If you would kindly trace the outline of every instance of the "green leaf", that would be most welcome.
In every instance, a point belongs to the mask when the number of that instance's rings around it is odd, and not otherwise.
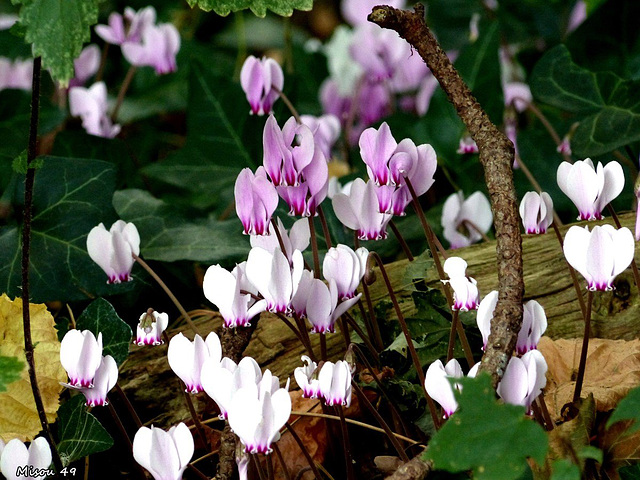
[[[132,328],[120,318],[111,304],[106,300],[102,298],[98,298],[87,307],[82,313],[78,319],[76,324],[78,329],[83,330],[90,330],[97,338],[98,333],[102,333],[103,351],[103,355],[111,355],[119,366],[127,358],[129,351],[129,346],[132,340]]]
[[[20,12],[20,24],[26,28],[25,40],[32,45],[33,57],[42,56],[42,67],[49,70],[53,79],[65,86],[74,75],[74,59],[78,57],[84,43],[90,41],[90,27],[98,21],[98,6],[99,0],[23,0]]]
[[[28,163],[27,150],[24,150],[13,160],[12,165],[13,170],[17,173],[26,174],[29,168],[36,169],[41,168],[44,164],[44,157],[38,157],[33,160],[30,165]]]
[[[26,364],[15,357],[0,356],[0,392],[3,392],[7,390],[7,385],[21,378],[21,374]]]
[[[534,70],[531,82],[532,92],[536,98],[563,110],[577,114],[580,122],[571,142],[572,149],[577,156],[584,157],[601,155],[640,139],[640,82],[622,79],[612,72],[592,72],[577,65],[572,61],[569,51],[563,44],[552,49],[539,61]]]
[[[34,191],[31,248],[31,298],[34,303],[50,301],[72,301],[125,292],[134,288],[136,282],[127,282],[117,285],[106,285],[107,278],[102,269],[91,260],[86,250],[86,238],[90,230],[103,221],[108,227],[116,218],[111,202],[115,184],[115,168],[104,161],[49,157],[44,157],[45,164],[36,174]],[[11,296],[19,296],[21,283],[21,229],[16,225],[0,227],[0,290]],[[14,205],[19,208],[25,193],[19,187],[12,194]]]
[[[113,439],[96,418],[85,409],[85,400],[83,395],[76,395],[61,406],[58,411],[58,434],[59,442],[57,447],[64,466],[88,455],[106,450],[113,446]]]
[[[531,456],[538,464],[543,464],[548,448],[548,439],[542,427],[526,416],[524,407],[496,402],[489,375],[481,374],[476,378],[455,379],[462,384],[462,392],[455,392],[459,408],[430,441],[426,457],[434,462],[435,468],[453,472],[473,470],[475,480],[517,480],[528,467],[526,459]]]
[[[186,0],[191,7],[197,6],[206,11],[214,10],[218,15],[225,16],[232,12],[240,11],[249,8],[256,15],[260,17],[264,17],[268,9],[281,16],[291,16],[294,9],[308,11],[312,9],[313,4],[313,0]]]
[[[552,468],[553,473],[550,480],[580,480],[581,478],[580,468],[569,460],[567,459],[562,459],[553,461]]]
[[[219,221],[213,219],[189,220],[179,211],[163,201],[155,198],[146,191],[132,189],[115,192],[113,199],[113,205],[122,219],[136,224],[141,237],[141,252],[145,259],[171,262],[181,260],[188,260],[212,263],[221,262],[225,260],[238,260],[246,256],[250,248],[247,237],[242,234],[242,226],[238,219]]]
[[[628,434],[632,433],[640,429],[640,422],[637,421],[640,419],[640,386],[630,391],[620,402],[607,422],[606,427],[608,428],[618,421],[631,420],[634,422],[627,429]]]

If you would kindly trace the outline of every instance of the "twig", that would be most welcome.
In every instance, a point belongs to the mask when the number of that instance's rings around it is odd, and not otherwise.
[[[280,463],[282,470],[285,474],[286,480],[291,480],[291,474],[288,468],[280,450],[276,442],[272,446],[274,451],[276,454]]]
[[[584,379],[584,375],[588,350],[588,345],[590,333],[590,327],[593,292],[589,289],[587,299],[587,309],[585,317],[585,324],[582,347],[578,372],[572,401],[576,407],[579,400]]]
[[[25,356],[28,364],[29,379],[40,423],[50,445],[55,469],[59,472],[63,466],[49,426],[37,379],[34,352],[34,347],[31,332],[29,277],[30,259],[31,228],[34,183],[36,169],[30,166],[37,156],[40,90],[41,82],[41,57],[34,58],[33,67],[30,123],[27,156],[27,171],[25,181],[24,206],[22,237],[22,256],[21,260],[22,278],[22,308]]]
[[[514,154],[513,146],[506,136],[492,123],[437,42],[425,21],[425,7],[419,4],[413,12],[399,10],[386,6],[375,7],[367,19],[383,27],[394,30],[416,49],[441,85],[478,147],[494,214],[497,244],[496,250],[498,271],[499,297],[491,327],[491,332],[480,370],[490,373],[494,389],[498,385],[516,345],[518,333],[521,327],[523,315],[522,301],[524,289],[522,261],[522,249],[518,208],[512,169]]]
[[[298,124],[302,124],[300,116],[298,112],[290,100],[283,91],[272,85],[272,90],[278,94],[283,101]]]
[[[401,247],[407,258],[410,262],[414,260],[414,258],[405,240],[398,229],[393,220],[389,221],[389,225],[396,238],[400,244]]]
[[[131,65],[127,73],[119,91],[114,109],[111,115],[112,121],[116,122],[120,108],[124,100],[127,91],[130,85],[137,70],[137,66]]]
[[[355,472],[354,472],[351,454],[351,447],[349,438],[348,429],[346,423],[342,405],[338,405],[334,408],[336,408],[339,417],[341,429],[341,434],[343,442],[343,451],[344,455],[345,465],[347,476],[347,480],[355,480]]]
[[[324,213],[320,204],[317,208],[318,215],[320,220],[327,249],[328,250],[332,248],[332,243],[330,233]]]
[[[127,444],[129,451],[133,452],[133,446],[131,441],[116,411],[111,403],[107,398],[107,403],[108,409],[123,439]],[[138,475],[141,479],[146,480],[146,475],[145,471],[132,456],[131,460]]]
[[[322,477],[319,472],[317,466],[309,453],[303,443],[299,436],[298,436],[290,422],[286,422],[285,425],[287,429],[291,434],[294,439],[300,448],[317,480],[322,480]]]

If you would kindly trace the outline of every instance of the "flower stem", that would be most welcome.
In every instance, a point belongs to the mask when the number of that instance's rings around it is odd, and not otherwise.
[[[583,383],[588,349],[588,345],[590,333],[591,313],[593,296],[593,292],[589,289],[587,297],[586,313],[585,318],[585,324],[583,340],[579,366],[573,398],[573,402],[577,407],[577,402],[579,401]]]
[[[542,188],[526,165],[518,154],[516,154],[516,159],[522,171],[525,175],[535,190],[540,194],[543,192]],[[556,225],[560,226],[564,225],[554,208],[553,213],[553,221]]]
[[[123,439],[126,443],[129,451],[133,452],[133,445],[115,409],[107,397],[107,406],[110,413]],[[134,467],[138,475],[142,480],[146,480],[146,475],[145,471],[138,463],[133,457],[131,457]]]
[[[116,383],[115,387],[116,391],[124,403],[127,410],[138,428],[142,427],[143,425],[138,415],[130,401],[127,396],[118,383]]]
[[[272,446],[272,447],[277,456],[281,466],[282,470],[284,473],[286,480],[292,480],[291,474],[288,468],[281,452],[276,442]]]
[[[110,44],[105,42],[104,46],[103,46],[99,67],[97,73],[95,77],[95,81],[96,83],[101,81],[103,76],[109,49]]]
[[[58,472],[62,469],[62,463],[47,420],[44,404],[40,393],[36,371],[34,349],[31,332],[29,276],[30,261],[31,227],[34,183],[36,170],[30,166],[37,156],[37,151],[41,77],[41,57],[34,58],[33,65],[31,107],[27,155],[27,171],[25,181],[24,206],[22,236],[21,268],[22,272],[22,308],[24,343],[24,350],[27,363],[30,383],[39,420],[51,448],[53,464]]]
[[[575,270],[568,262],[565,257],[565,262],[569,270],[580,307],[582,313],[583,319],[586,318],[586,308],[578,278],[576,274]],[[557,225],[553,221],[552,226],[562,251],[564,242],[561,234]]]
[[[375,310],[373,306],[368,286],[364,278],[361,284],[362,288],[367,305],[369,315],[365,315],[365,311],[361,300],[358,301],[365,325],[365,326],[370,337],[376,346],[378,351],[381,351],[384,347],[382,336],[377,319],[375,315]],[[356,232],[354,232],[354,249],[359,249],[359,240]]]
[[[278,94],[283,101],[298,124],[302,124],[301,118],[298,112],[290,100],[284,92],[276,87],[272,85],[272,90]]]
[[[120,108],[124,100],[126,94],[135,74],[137,70],[137,66],[131,65],[127,73],[119,91],[114,109],[111,116],[112,121],[116,122]]]
[[[284,424],[300,448],[308,463],[313,473],[317,480],[323,480],[314,461],[298,435],[295,431],[293,427],[289,421]]]
[[[395,236],[400,244],[401,247],[407,258],[410,262],[414,260],[414,258],[405,240],[398,229],[394,221],[392,220],[388,223]]]
[[[180,312],[182,316],[187,322],[192,330],[195,334],[199,334],[199,330],[193,322],[191,318],[184,308],[175,296],[168,287],[148,264],[137,255],[132,253],[134,260],[140,264],[156,281],[169,297]]]
[[[357,334],[363,341],[368,350],[371,354],[375,360],[376,364],[379,365],[379,355],[377,351],[373,345],[368,337],[350,314],[346,313],[343,316],[350,326],[354,329]],[[352,344],[350,341],[346,348],[349,348]]]
[[[342,405],[338,405],[334,408],[336,408],[340,421],[341,431],[343,442],[343,448],[346,472],[347,472],[347,480],[355,480],[355,474],[352,461],[351,454],[351,448],[347,426]]]
[[[452,323],[450,331],[448,346],[447,353],[447,363],[453,358],[455,345],[456,331],[459,319],[459,314],[458,310],[452,310]]]
[[[325,239],[327,250],[332,249],[332,244],[330,232],[327,223],[323,210],[320,205],[317,208],[318,215],[320,220],[323,232]]]
[[[562,144],[562,140],[550,122],[538,107],[532,102],[527,102],[527,109],[531,111],[540,121],[543,125],[551,137],[558,147]],[[574,163],[571,157],[568,153],[564,152],[562,154],[564,160],[570,163]],[[519,99],[525,101],[524,99],[515,96],[514,100]]]
[[[272,217],[271,220],[272,226],[276,236],[282,253],[287,257],[288,253],[286,250],[281,233],[278,227],[276,220]]]
[[[298,327],[297,330],[294,326],[283,314],[277,313],[276,312],[276,316],[281,319],[286,326],[293,331],[296,336],[300,341],[307,351],[310,358],[314,361],[318,361],[315,355],[311,344],[308,335],[305,335],[306,331],[305,325],[303,321],[296,314],[294,318]]]
[[[640,293],[640,273],[638,270],[637,264],[634,257],[631,262],[631,265],[635,283]],[[617,229],[621,229],[621,224],[617,215],[614,209],[611,204],[608,204],[607,208],[613,219]]]
[[[397,317],[406,340],[407,346],[414,364],[423,393],[427,401],[434,425],[439,428],[439,418],[436,407],[433,401],[426,391],[425,386],[425,376],[412,339],[402,312],[382,261],[378,254],[374,251],[370,251],[367,262],[367,270],[369,270],[369,261],[374,260],[380,269],[391,300],[393,304]]]

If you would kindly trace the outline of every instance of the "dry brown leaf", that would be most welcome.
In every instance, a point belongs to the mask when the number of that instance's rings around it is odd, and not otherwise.
[[[60,363],[59,357],[60,345],[54,327],[54,320],[44,304],[30,304],[32,340],[35,346],[35,359],[38,382],[47,418],[51,422],[55,421],[59,397],[62,387],[59,383],[67,380],[66,374]],[[0,437],[6,441],[17,437],[22,441],[31,440],[42,429],[36,409],[28,374],[28,370],[25,366],[21,379],[8,385],[7,391],[0,393]],[[0,298],[0,355],[14,356],[24,360],[24,342],[22,312],[22,302],[19,298],[12,301],[4,293]]]
[[[596,402],[596,411],[604,412],[613,409],[624,396],[633,388],[640,385],[640,340],[624,341],[591,338],[589,342],[584,381],[581,397],[585,397],[592,393]],[[538,347],[548,363],[547,384],[544,391],[547,407],[554,420],[560,419],[562,406],[571,402],[575,385],[575,378],[578,368],[582,339],[566,339],[552,340],[543,336]]]
[[[604,453],[604,457],[603,466],[609,478],[619,478],[617,472],[618,468],[640,461],[640,431],[630,435],[626,432],[630,422],[617,422],[606,430],[602,443],[602,449]]]

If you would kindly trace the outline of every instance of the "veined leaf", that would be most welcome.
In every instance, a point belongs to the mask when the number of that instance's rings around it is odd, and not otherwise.
[[[266,15],[267,9],[281,16],[291,16],[294,9],[306,11],[312,10],[313,0],[186,0],[191,7],[197,6],[206,11],[214,10],[218,15],[227,16],[230,12],[234,12],[249,9],[257,16],[262,17]]]
[[[25,363],[21,361],[16,357],[0,355],[0,392],[3,392],[7,391],[7,386],[11,383],[20,379],[21,378],[21,374],[25,366]]]
[[[97,337],[98,333],[102,333],[103,351],[103,355],[111,355],[119,366],[127,358],[132,337],[132,328],[120,318],[111,304],[106,300],[102,298],[98,298],[85,309],[77,320],[77,328],[81,330],[90,330]]]

